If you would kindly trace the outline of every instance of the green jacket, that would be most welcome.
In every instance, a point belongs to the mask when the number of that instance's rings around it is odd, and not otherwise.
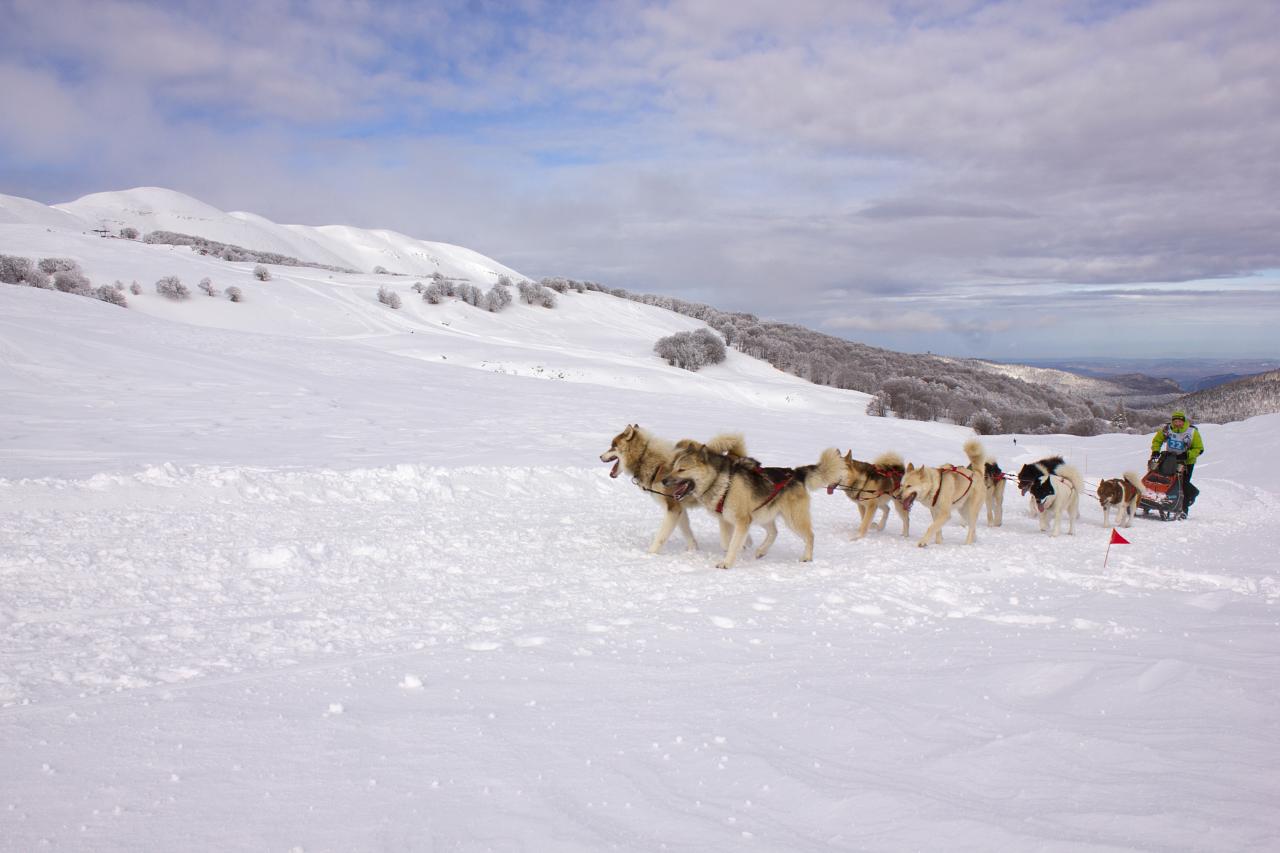
[[[1156,432],[1152,440],[1151,447],[1153,454],[1158,453],[1167,440],[1170,445],[1169,449],[1179,452],[1185,447],[1186,465],[1194,465],[1199,456],[1205,451],[1202,439],[1197,427],[1192,424],[1187,424],[1181,433],[1174,432],[1171,424],[1167,424]]]

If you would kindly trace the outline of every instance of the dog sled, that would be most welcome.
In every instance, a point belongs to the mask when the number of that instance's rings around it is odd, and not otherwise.
[[[1177,454],[1166,449],[1148,463],[1148,472],[1142,479],[1143,490],[1138,505],[1144,517],[1155,512],[1161,521],[1185,519],[1182,477],[1183,463],[1179,461]]]

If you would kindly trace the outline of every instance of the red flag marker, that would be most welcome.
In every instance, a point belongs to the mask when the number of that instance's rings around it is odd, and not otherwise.
[[[1104,557],[1104,563],[1103,568],[1106,568],[1107,561],[1109,558],[1109,551],[1112,544],[1132,544],[1113,528],[1112,529],[1106,553]]]

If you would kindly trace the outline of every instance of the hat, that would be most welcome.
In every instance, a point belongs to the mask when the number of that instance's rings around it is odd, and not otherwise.
[[[1186,415],[1185,411],[1179,409],[1173,411],[1170,417],[1171,420],[1176,419],[1181,419],[1186,420]]]

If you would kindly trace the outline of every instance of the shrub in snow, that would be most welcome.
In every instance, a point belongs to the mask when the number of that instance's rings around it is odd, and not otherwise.
[[[167,298],[174,300],[184,300],[190,298],[191,293],[187,287],[175,276],[166,276],[156,282],[155,287],[157,293]]]
[[[125,285],[119,280],[115,280],[112,285],[116,290],[123,293],[125,289]]]
[[[29,258],[0,254],[0,283],[17,284],[26,282],[28,275],[35,267]]]
[[[977,434],[985,436],[998,434],[1001,428],[1000,419],[989,412],[985,410],[980,410],[971,416],[967,423]]]
[[[379,265],[374,267],[373,272],[374,274],[383,275],[387,275],[391,272],[383,266]]]
[[[717,364],[725,361],[726,353],[723,341],[713,332],[705,327],[692,332],[682,332],[659,339],[655,344],[654,349],[656,353],[670,364],[692,371],[709,364]]]
[[[425,288],[422,294],[424,300],[429,304],[441,304],[446,295],[444,286],[439,282],[434,282]]]
[[[455,292],[458,298],[470,305],[475,307],[479,306],[484,297],[483,293],[476,286],[466,283],[462,283],[455,286]]]
[[[271,279],[271,273],[267,268],[261,264],[259,264],[254,267],[253,272],[254,277],[261,281],[267,281]]]
[[[204,277],[198,284],[198,288],[209,296],[214,297],[219,296],[220,292],[217,288],[213,286],[211,279],[208,277]]]
[[[542,285],[527,281],[522,281],[517,286],[522,300],[527,304],[549,308],[554,308],[556,304],[555,292]]]
[[[411,289],[420,294],[425,290],[425,286],[420,282],[415,282]]]
[[[37,267],[32,267],[27,273],[25,277],[26,283],[30,286],[43,289],[53,289],[52,277]]]
[[[80,268],[78,262],[72,259],[51,257],[41,259],[38,263],[38,268],[50,276],[60,271],[78,271]]]
[[[488,292],[485,297],[484,306],[490,312],[498,312],[504,309],[511,304],[512,298],[509,287],[504,282],[505,277],[500,277],[498,281]]]
[[[232,286],[228,288],[226,292],[231,302],[243,302],[243,293],[239,287]]]
[[[393,309],[399,309],[401,306],[401,299],[398,294],[384,286],[379,288],[377,296],[379,302],[383,304],[387,305]]]
[[[139,283],[135,279],[129,288],[130,292],[134,295],[140,295],[143,289]]]
[[[93,291],[93,296],[99,300],[123,307],[127,307],[127,300],[122,291],[112,286],[104,286],[99,287]]]
[[[91,291],[91,285],[89,279],[79,269],[73,270],[60,270],[53,274],[53,285],[59,291],[82,295],[89,295]]]
[[[119,236],[124,239],[135,240],[139,237],[139,233],[138,229],[131,227],[127,227],[120,229]]]

